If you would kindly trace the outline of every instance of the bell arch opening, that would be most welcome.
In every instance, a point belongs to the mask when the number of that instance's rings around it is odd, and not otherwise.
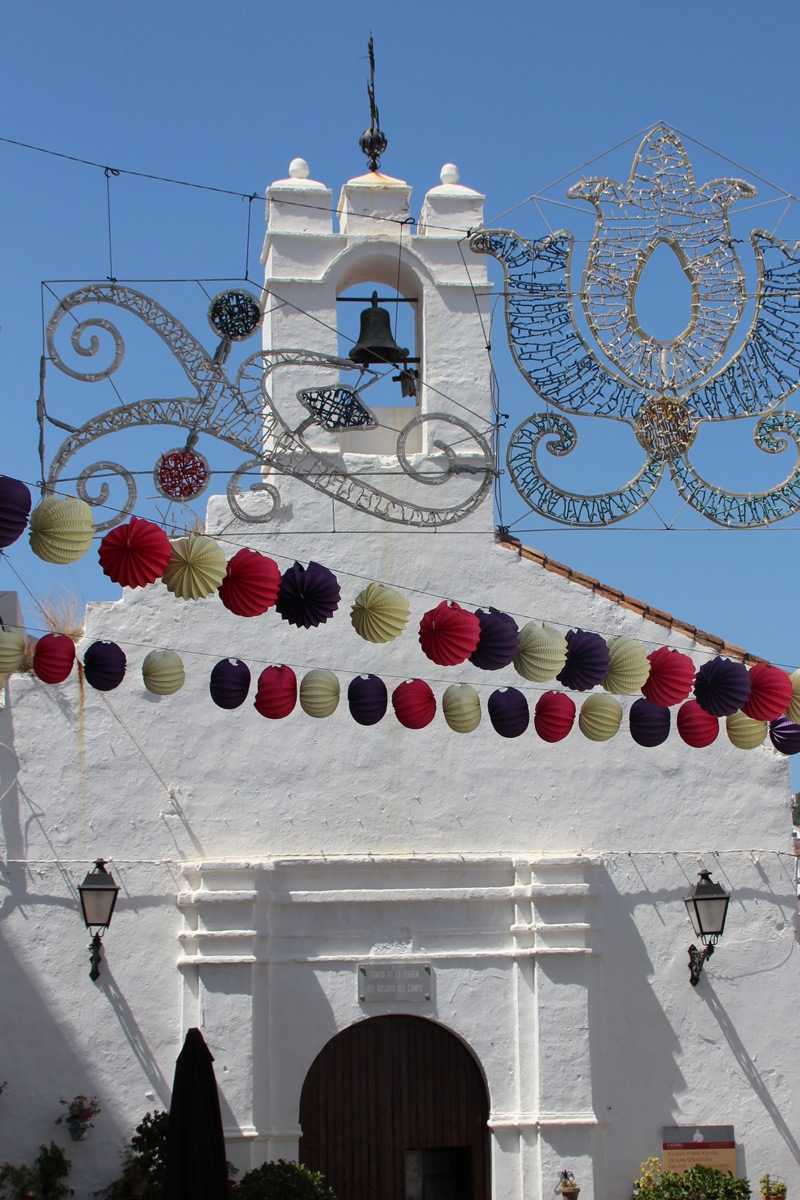
[[[302,1131],[299,1148],[300,1162],[321,1172],[341,1200],[490,1200],[489,1099],[482,1073],[474,1055],[456,1035],[431,1020],[405,1014],[372,1017],[348,1027],[328,1042],[309,1068],[301,1093],[299,1118]]]

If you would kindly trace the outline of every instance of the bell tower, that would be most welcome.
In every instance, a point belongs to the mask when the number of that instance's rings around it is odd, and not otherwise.
[[[486,336],[489,290],[484,259],[466,248],[467,233],[483,224],[483,195],[461,184],[454,164],[442,167],[441,182],[426,193],[418,220],[411,215],[411,188],[405,181],[373,169],[346,182],[334,209],[331,189],[309,177],[309,166],[299,157],[290,164],[289,175],[267,188],[267,230],[262,259],[265,269],[263,343],[265,352],[305,349],[317,361],[274,368],[265,384],[273,403],[292,430],[308,419],[308,410],[297,398],[297,391],[337,386],[353,390],[375,418],[369,426],[332,429],[310,420],[302,432],[307,446],[330,459],[331,466],[356,474],[368,462],[370,474],[398,476],[398,436],[404,431],[400,447],[413,469],[431,476],[446,469],[453,456],[468,480],[475,449],[464,423],[491,443],[493,418]],[[399,338],[397,361],[363,363],[358,316],[365,310],[394,312],[399,303],[411,312],[411,336]],[[427,505],[439,501],[445,489],[416,484]],[[480,527],[492,528],[491,501],[487,499],[480,510]],[[384,376],[380,402],[371,405],[377,376]],[[355,291],[361,304],[348,303],[342,294]],[[305,489],[303,507],[315,502]]]

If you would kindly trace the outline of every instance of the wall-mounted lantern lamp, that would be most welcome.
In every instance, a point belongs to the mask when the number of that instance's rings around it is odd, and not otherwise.
[[[715,946],[724,929],[730,896],[719,883],[713,882],[707,869],[699,872],[699,880],[692,888],[688,896],[684,900],[695,934],[700,938],[704,946],[702,951],[692,944],[689,949],[690,982],[693,986],[697,986],[705,961],[713,954]]]
[[[100,971],[102,934],[110,924],[120,888],[105,867],[105,860],[100,858],[96,860],[94,869],[88,873],[79,888],[82,913],[86,926],[93,934],[90,950],[90,979],[95,982],[99,977]]]

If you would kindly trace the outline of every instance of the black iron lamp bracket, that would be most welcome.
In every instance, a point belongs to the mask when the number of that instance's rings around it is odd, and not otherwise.
[[[695,945],[691,944],[688,951],[689,955],[690,981],[691,985],[696,987],[699,981],[706,960],[710,958],[714,951],[714,944],[710,942],[700,951]]]
[[[89,976],[92,981],[96,982],[100,974],[100,965],[102,958],[102,938],[100,932],[96,932],[93,937],[89,947],[90,953],[90,969]]]

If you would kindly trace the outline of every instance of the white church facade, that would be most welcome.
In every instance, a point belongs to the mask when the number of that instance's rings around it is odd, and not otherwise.
[[[734,1125],[739,1175],[800,1178],[799,1088],[790,1041],[800,983],[788,763],[769,743],[745,753],[721,735],[706,749],[690,748],[673,729],[664,743],[647,750],[627,735],[627,710],[616,738],[592,742],[575,726],[562,741],[498,736],[486,713],[496,688],[519,687],[531,705],[559,683],[531,683],[509,666],[487,673],[470,663],[439,667],[424,656],[416,633],[423,615],[444,601],[539,623],[677,649],[699,665],[717,654],[741,661],[745,653],[526,549],[494,527],[490,484],[476,502],[482,458],[467,430],[491,425],[486,259],[467,250],[462,235],[482,222],[482,198],[447,171],[410,226],[410,188],[376,173],[348,182],[332,219],[332,194],[298,168],[267,190],[265,350],[302,347],[308,356],[270,374],[271,399],[292,429],[305,417],[296,392],[336,380],[313,360],[337,356],[342,292],[395,288],[412,304],[418,394],[381,409],[381,428],[341,432],[307,426],[308,472],[350,472],[415,509],[411,522],[338,501],[303,479],[303,458],[263,479],[279,493],[253,492],[239,501],[261,524],[237,518],[223,495],[210,499],[205,532],[231,555],[245,545],[272,557],[282,572],[296,560],[324,564],[342,588],[336,615],[316,628],[295,628],[272,611],[251,619],[234,616],[215,596],[185,603],[160,584],[126,590],[118,602],[89,604],[79,656],[95,640],[118,642],[129,660],[125,681],[111,693],[93,691],[77,673],[54,687],[29,674],[8,676],[0,719],[3,864],[0,945],[3,966],[0,1160],[27,1161],[50,1136],[59,1096],[97,1095],[103,1110],[88,1138],[70,1149],[76,1195],[86,1198],[116,1173],[119,1150],[146,1109],[167,1107],[174,1062],[187,1028],[200,1027],[215,1059],[229,1158],[242,1171],[270,1159],[298,1157],[325,1172],[342,1200],[420,1198],[438,1177],[458,1200],[546,1200],[563,1168],[573,1172],[586,1200],[626,1200],[642,1160],[660,1152],[662,1127]],[[266,720],[252,705],[258,673],[270,663],[335,672],[343,694],[333,715],[317,720],[297,706],[284,720]],[[350,679],[376,674],[391,692],[405,679],[424,678],[437,698],[436,718],[422,729],[405,728],[391,710],[373,726],[356,723],[345,700]],[[695,939],[682,901],[704,868],[732,895],[725,934],[696,987],[688,984],[687,947]],[[90,982],[75,887],[102,854],[121,889],[96,985]],[[371,580],[395,587],[411,605],[406,633],[390,643],[367,643],[351,625],[350,606]],[[242,707],[224,712],[208,696],[211,666],[229,656],[250,665],[254,691]],[[187,681],[174,695],[155,696],[142,685],[141,662],[153,648],[181,654]],[[456,733],[442,717],[442,695],[453,682],[476,688],[484,715],[473,733]],[[463,519],[428,523],[421,509],[450,505]],[[397,470],[396,437],[410,422],[404,450],[412,475]]]

